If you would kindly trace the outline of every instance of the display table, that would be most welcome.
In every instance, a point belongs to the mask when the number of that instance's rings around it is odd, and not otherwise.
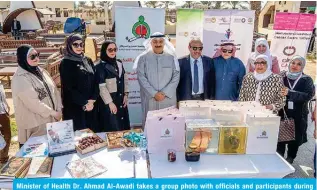
[[[82,155],[79,153],[55,157],[52,170],[51,178],[72,178],[68,171],[66,169],[66,164],[67,162],[90,156],[91,156],[98,162],[104,165],[108,170],[108,171],[94,178],[131,178],[131,171],[133,174],[133,168],[134,166],[133,159],[131,159],[131,152],[123,149],[110,149],[104,148],[84,155]],[[145,152],[139,152],[135,157],[135,178],[148,178],[148,170]],[[25,143],[32,143],[46,140],[46,136],[37,137],[31,138]],[[0,188],[12,188],[12,183],[0,183]],[[23,146],[15,156],[22,157]],[[105,140],[105,133],[99,133],[98,136]]]
[[[167,154],[149,154],[151,177],[154,178],[282,178],[289,174],[295,172],[295,169],[278,154],[272,155],[216,155],[200,154],[200,162],[188,162],[185,160],[185,156],[183,152],[177,152],[177,157],[175,162],[168,162],[167,158]]]

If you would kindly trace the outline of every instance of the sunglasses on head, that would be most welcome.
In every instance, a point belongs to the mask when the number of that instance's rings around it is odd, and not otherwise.
[[[76,48],[83,47],[83,43],[73,43],[72,45]]]
[[[266,61],[262,61],[260,62],[256,62],[253,64],[258,65],[266,65],[268,63]]]
[[[35,60],[38,56],[39,58],[40,53],[35,53],[37,54],[32,54],[29,56],[31,60]]]
[[[222,49],[222,52],[225,53],[232,53],[234,51],[232,50]]]
[[[202,51],[203,49],[203,47],[191,47],[194,51],[198,51],[196,50]]]
[[[117,52],[117,48],[110,48],[106,50],[110,53],[115,52]]]

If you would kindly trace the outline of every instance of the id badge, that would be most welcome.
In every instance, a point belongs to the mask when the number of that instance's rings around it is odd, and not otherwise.
[[[288,109],[294,109],[294,105],[292,101],[288,101]]]

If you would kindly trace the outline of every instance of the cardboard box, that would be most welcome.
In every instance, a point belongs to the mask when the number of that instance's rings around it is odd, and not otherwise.
[[[100,149],[104,147],[106,147],[107,143],[96,134],[92,131],[89,129],[83,129],[85,130],[76,131],[75,134],[75,138],[76,144],[75,142],[77,152],[78,152],[83,155],[96,150]],[[99,143],[91,145],[93,146],[88,146],[87,148],[83,149],[80,148],[79,143],[80,145],[79,141],[86,137],[93,137],[99,140],[101,142]]]

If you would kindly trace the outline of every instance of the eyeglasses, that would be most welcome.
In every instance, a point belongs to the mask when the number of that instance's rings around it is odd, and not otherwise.
[[[37,54],[33,54],[29,56],[31,60],[34,60],[38,57],[39,58],[40,53],[35,53]]]
[[[262,62],[256,62],[253,64],[258,65],[266,65],[268,63],[264,61],[260,61]]]
[[[191,47],[194,51],[198,51],[196,50],[202,51],[203,49],[203,47]]]
[[[81,48],[83,47],[83,43],[74,43],[71,45],[75,47],[76,48],[82,47]]]
[[[115,52],[117,52],[117,48],[110,48],[106,50],[110,53]]]
[[[225,53],[232,53],[234,51],[232,50],[222,49],[222,52]]]

